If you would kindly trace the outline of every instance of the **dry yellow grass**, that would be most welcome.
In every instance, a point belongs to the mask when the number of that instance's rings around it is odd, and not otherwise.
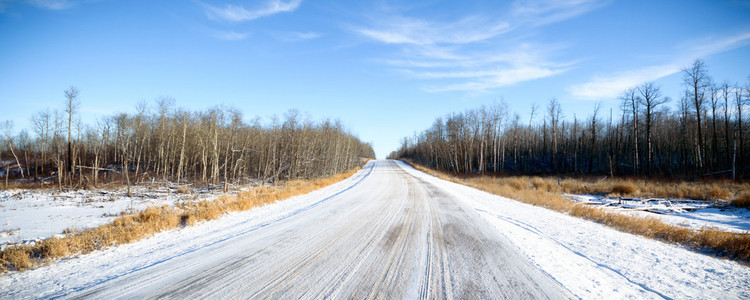
[[[196,224],[198,222],[216,219],[227,212],[248,210],[258,206],[267,204],[294,196],[308,193],[348,178],[360,169],[356,168],[346,172],[321,179],[288,181],[279,186],[258,188],[247,192],[240,192],[235,196],[224,195],[213,201],[204,201],[185,203],[173,206],[150,207],[141,212],[130,214],[123,214],[108,224],[86,230],[80,231],[74,229],[68,230],[65,237],[48,239],[38,242],[33,245],[20,245],[8,247],[0,252],[0,272],[29,269],[53,260],[81,253],[88,253],[95,250],[102,249],[115,245],[130,243],[162,231]]]
[[[617,183],[612,186],[612,191],[613,193],[626,194],[634,194],[638,189],[634,184],[630,183]]]
[[[608,212],[600,208],[574,203],[562,197],[559,193],[599,193],[606,194],[612,192],[635,196],[641,193],[652,195],[663,193],[674,195],[681,191],[685,195],[703,192],[703,198],[707,195],[717,197],[729,195],[725,188],[712,185],[696,187],[683,183],[677,183],[661,188],[655,185],[641,184],[626,180],[618,180],[616,184],[605,184],[597,182],[575,182],[568,179],[560,181],[537,177],[514,177],[498,178],[486,176],[478,176],[459,178],[414,164],[415,168],[443,179],[462,184],[494,194],[534,205],[540,206],[607,225],[621,231],[671,243],[681,244],[702,251],[710,251],[718,255],[745,263],[750,262],[750,233],[737,233],[727,232],[716,229],[703,229],[697,230],[666,224],[655,218],[643,218]],[[734,200],[750,206],[750,192],[745,192]],[[518,182],[531,182],[531,186],[527,187]],[[737,187],[732,182],[730,186]],[[718,190],[712,190],[716,186]]]
[[[678,182],[654,180],[650,181],[616,178],[607,178],[603,180],[599,178],[567,178],[528,176],[515,176],[511,177],[495,177],[502,184],[512,186],[517,189],[526,188],[554,193],[593,194],[628,197],[686,198],[690,199],[716,201],[721,200],[728,202],[742,203],[742,191],[750,191],[750,183],[737,183],[729,180],[704,182]]]
[[[732,204],[737,207],[746,208],[750,208],[750,192],[746,191],[742,193],[742,194],[732,201]]]

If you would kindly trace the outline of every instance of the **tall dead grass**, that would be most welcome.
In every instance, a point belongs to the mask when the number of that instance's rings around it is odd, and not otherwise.
[[[78,254],[83,254],[115,245],[130,243],[163,231],[193,225],[200,221],[215,220],[227,212],[247,210],[294,196],[308,193],[348,178],[360,169],[356,168],[346,172],[322,179],[304,180],[290,180],[277,186],[257,188],[246,192],[238,192],[236,196],[226,195],[212,201],[203,201],[184,203],[173,206],[150,207],[140,212],[131,214],[123,214],[108,224],[85,230],[66,230],[67,234],[63,237],[56,237],[37,242],[32,245],[18,245],[8,247],[0,252],[0,272],[17,271],[29,269],[62,258]]]
[[[750,208],[750,190],[742,192],[742,194],[732,201],[732,204],[737,207],[744,208]]]
[[[690,197],[691,193],[705,194],[706,190],[710,196],[725,196],[726,187],[720,187],[715,183],[697,187],[684,183],[675,183],[661,188],[657,185],[644,184],[640,185],[632,181],[618,180],[613,183],[604,184],[600,182],[578,182],[568,179],[560,181],[537,177],[502,177],[478,176],[459,178],[414,164],[415,168],[443,179],[465,185],[494,194],[537,206],[541,206],[571,215],[601,223],[621,231],[671,243],[683,245],[701,251],[711,252],[718,256],[725,257],[745,263],[750,262],[750,233],[733,233],[711,228],[697,230],[666,224],[655,218],[644,218],[609,212],[601,208],[574,203],[562,197],[560,193],[593,193],[616,194],[629,196],[658,195],[681,195],[680,197]],[[737,197],[738,201],[750,204],[750,192],[746,192]],[[715,187],[719,187],[719,191],[711,191]]]
[[[694,182],[655,180],[650,181],[622,178],[569,178],[517,176],[496,178],[503,184],[519,188],[527,188],[554,193],[589,194],[605,195],[614,197],[669,198],[677,198],[714,201],[722,201],[738,205],[748,202],[743,207],[750,205],[750,183],[739,183],[728,180],[723,180],[704,182]]]

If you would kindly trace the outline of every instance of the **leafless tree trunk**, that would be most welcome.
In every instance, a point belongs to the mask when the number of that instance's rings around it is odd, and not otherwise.
[[[732,168],[731,155],[732,151],[730,147],[730,120],[729,113],[730,105],[729,101],[730,95],[730,86],[726,81],[721,84],[721,94],[724,101],[723,108],[724,106],[724,134],[725,146],[726,166],[727,170]]]
[[[666,103],[669,99],[667,98],[662,98],[660,88],[652,82],[648,82],[639,86],[638,89],[640,95],[639,99],[645,110],[645,118],[647,146],[647,175],[652,176],[653,158],[653,150],[652,135],[653,117],[657,107],[662,104]]]
[[[705,148],[702,129],[703,124],[701,120],[705,98],[705,90],[710,84],[710,80],[703,60],[697,59],[690,68],[685,68],[682,70],[683,74],[683,81],[688,87],[692,100],[692,105],[696,112],[697,124],[697,130],[698,168],[701,172],[704,171],[705,153]]]
[[[597,124],[597,116],[599,111],[601,107],[601,103],[597,103],[594,107],[594,111],[591,120],[591,143],[589,149],[589,160],[588,173],[591,174],[593,173],[594,159],[594,149],[596,148]]]
[[[719,103],[719,90],[720,90],[717,86],[713,84],[709,86],[710,100],[711,109],[712,141],[712,146],[711,150],[712,154],[712,158],[709,165],[713,169],[718,165],[719,161],[718,138],[717,128],[716,123],[716,113]]]
[[[639,170],[639,165],[640,161],[639,154],[639,125],[640,103],[637,96],[638,90],[635,86],[625,91],[621,97],[623,111],[629,111],[632,116],[632,122],[631,120],[632,130],[632,135],[634,140],[633,145],[633,175],[638,174]]]
[[[12,136],[12,129],[13,125],[12,121],[6,121],[5,124],[5,133],[7,146],[8,146],[11,153],[15,160],[20,172],[22,178],[26,178],[24,176],[23,167],[16,153],[15,152],[13,145]],[[7,186],[7,182],[8,174],[6,174],[6,188]]]
[[[68,116],[68,126],[67,157],[67,161],[68,171],[71,175],[69,176],[72,185],[72,175],[74,172],[73,156],[72,141],[72,124],[73,116],[77,110],[79,105],[79,91],[76,87],[72,86],[65,90],[64,92],[66,99],[65,107],[65,111]]]
[[[560,105],[556,98],[551,98],[548,104],[548,110],[551,129],[552,147],[552,164],[554,171],[559,167],[557,159],[558,147],[558,132],[559,120],[562,113]]]

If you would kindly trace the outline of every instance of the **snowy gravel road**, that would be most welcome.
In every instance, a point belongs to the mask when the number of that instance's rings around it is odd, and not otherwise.
[[[0,298],[297,298],[397,298],[508,298],[519,299],[562,298],[612,299],[690,298],[743,299],[750,297],[750,267],[696,253],[683,248],[619,232],[598,224],[500,197],[441,180],[418,171],[401,162],[373,161],[352,177],[322,190],[191,227],[164,232],[142,241],[57,262],[35,270],[0,276]]]

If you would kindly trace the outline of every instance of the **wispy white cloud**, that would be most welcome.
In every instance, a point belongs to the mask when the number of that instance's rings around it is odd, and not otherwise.
[[[204,27],[195,27],[196,31],[200,32],[213,38],[226,41],[236,41],[243,40],[250,36],[250,32],[239,32],[231,30],[220,30],[212,29]]]
[[[212,33],[212,36],[219,39],[230,41],[242,40],[248,37],[250,33],[240,33],[232,31],[217,31]]]
[[[601,77],[596,77],[588,82],[571,86],[566,90],[571,94],[578,97],[589,99],[598,100],[611,98],[615,98],[625,90],[641,83],[651,81],[676,73],[680,71],[681,65],[677,64],[665,64],[667,65],[652,66],[623,72],[613,76]]]
[[[512,4],[505,15],[486,15],[482,13],[460,16],[453,20],[438,20],[407,16],[397,10],[390,9],[367,19],[366,25],[353,28],[354,32],[363,37],[379,43],[399,47],[399,51],[391,57],[380,60],[415,78],[440,81],[424,89],[431,92],[455,91],[482,92],[501,87],[560,74],[570,70],[575,62],[553,62],[554,53],[565,45],[545,45],[528,40],[526,29],[533,28],[575,17],[601,6],[602,2],[597,0],[535,1],[519,1]]]
[[[228,4],[222,7],[202,3],[206,14],[210,19],[235,22],[249,21],[268,16],[280,13],[291,12],[297,9],[301,5],[301,0],[293,0],[286,2],[279,0],[269,0],[259,7],[252,9],[247,9],[242,6]]]
[[[80,5],[103,1],[104,0],[23,0],[19,1],[7,0],[0,0],[0,11],[2,11],[5,4],[15,2],[22,3],[42,9],[49,10],[55,10],[57,11],[70,9]]]
[[[283,33],[277,33],[272,35],[279,40],[287,42],[297,42],[309,40],[316,39],[322,36],[320,33],[312,32],[287,32]]]
[[[533,26],[539,26],[562,21],[576,17],[606,5],[610,1],[592,0],[525,0],[521,1],[515,1],[512,6],[511,14],[518,22]]]
[[[683,45],[679,45],[672,56],[670,63],[656,66],[648,66],[636,69],[628,70],[612,76],[596,77],[587,82],[570,86],[567,91],[574,96],[582,98],[598,100],[604,98],[612,98],[616,97],[624,90],[642,83],[659,79],[679,72],[681,68],[690,64],[692,60],[723,52],[750,44],[750,32],[745,32],[739,34],[717,38],[717,37],[706,38],[690,42]]]
[[[534,66],[520,66],[488,71],[464,72],[457,72],[439,73],[429,72],[417,76],[425,76],[433,78],[466,78],[471,79],[471,81],[447,85],[443,86],[429,87],[425,90],[432,92],[458,91],[477,92],[487,92],[488,90],[516,84],[521,82],[543,78],[562,73],[568,70],[561,68],[549,68]]]
[[[73,6],[72,2],[65,0],[28,0],[28,3],[39,8],[51,10],[62,10],[67,9]]]
[[[354,29],[360,34],[377,41],[389,44],[407,44],[422,45],[445,44],[465,44],[487,40],[508,31],[511,26],[505,22],[494,22],[488,19],[477,16],[469,16],[454,22],[443,23],[399,16],[392,16],[380,20],[375,28],[366,28]]]

